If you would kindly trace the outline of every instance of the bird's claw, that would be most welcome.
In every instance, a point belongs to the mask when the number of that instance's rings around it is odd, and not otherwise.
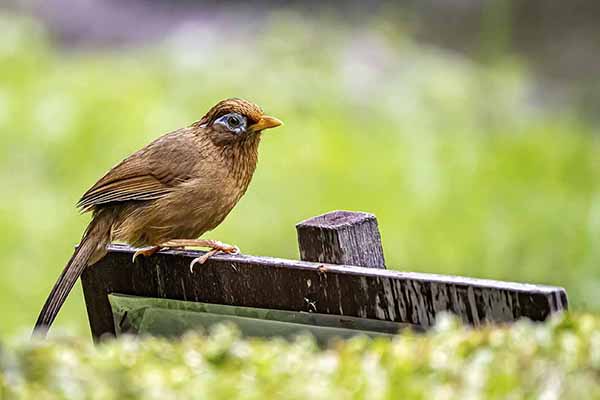
[[[145,257],[151,256],[152,255],[159,251],[162,248],[159,246],[152,246],[150,247],[142,248],[137,250],[133,255],[132,259],[132,263],[135,263],[137,257],[141,255]]]
[[[212,256],[221,252],[228,254],[238,254],[240,251],[239,247],[230,245],[215,241],[214,244],[215,245],[212,249],[201,256],[196,258],[191,261],[190,266],[190,272],[193,273],[193,269],[195,264],[203,264]]]
[[[221,246],[217,249],[220,253],[221,252],[228,254],[239,254],[240,252],[240,250],[238,246],[225,244],[221,243]]]

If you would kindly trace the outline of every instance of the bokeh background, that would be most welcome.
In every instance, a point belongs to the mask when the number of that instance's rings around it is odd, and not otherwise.
[[[434,2],[347,2],[329,6],[320,3],[264,1],[253,3],[150,0],[4,1],[0,5],[0,338],[29,331],[46,296],[90,218],[73,207],[81,194],[115,163],[159,135],[195,121],[215,102],[231,95],[251,99],[287,124],[265,135],[261,150],[261,159],[250,190],[221,227],[206,236],[239,245],[245,253],[291,258],[298,258],[294,223],[335,208],[374,212],[379,220],[389,268],[566,286],[573,309],[600,312],[600,46],[599,3],[584,1],[563,2],[490,0],[458,0]],[[80,288],[76,287],[57,321],[57,327],[72,334],[90,335]]]

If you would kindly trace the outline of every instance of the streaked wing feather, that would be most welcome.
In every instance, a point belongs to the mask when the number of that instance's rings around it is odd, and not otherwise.
[[[189,179],[191,170],[198,157],[190,140],[190,136],[182,129],[159,138],[141,150],[127,158],[113,168],[83,195],[77,206],[83,213],[92,210],[95,206],[110,203],[132,201],[141,201],[158,199],[171,192],[176,185]]]

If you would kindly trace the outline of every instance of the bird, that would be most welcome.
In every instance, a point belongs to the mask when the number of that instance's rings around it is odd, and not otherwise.
[[[211,250],[193,261],[191,267],[196,263],[202,263],[216,252],[237,253],[239,248],[218,241],[198,238],[221,223],[246,192],[257,165],[259,145],[262,131],[283,125],[279,119],[266,115],[258,105],[240,98],[230,98],[218,102],[199,120],[186,127],[164,134],[116,165],[83,194],[77,205],[82,213],[91,212],[92,218],[72,256],[66,265],[49,294],[36,321],[33,335],[45,337],[72,288],[87,267],[94,264],[106,255],[108,244],[114,241],[123,242],[140,249],[133,256],[149,256],[164,248],[207,247]]]

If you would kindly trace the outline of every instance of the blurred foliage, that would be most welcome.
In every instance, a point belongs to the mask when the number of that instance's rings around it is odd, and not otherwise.
[[[295,222],[334,209],[366,210],[378,215],[389,268],[561,285],[567,288],[573,309],[600,310],[600,143],[592,128],[568,109],[550,113],[538,107],[532,78],[520,59],[505,57],[481,66],[455,54],[416,44],[398,28],[376,20],[369,26],[355,30],[333,17],[308,20],[286,13],[272,16],[261,27],[217,31],[185,29],[143,49],[90,49],[74,52],[54,47],[51,36],[35,21],[9,14],[0,15],[0,138],[0,177],[2,184],[0,207],[2,337],[32,325],[44,298],[69,257],[90,216],[79,216],[73,206],[81,194],[115,163],[159,135],[197,120],[214,102],[229,96],[247,97],[286,122],[285,127],[266,133],[261,148],[261,159],[250,190],[221,227],[205,236],[239,245],[243,252],[296,259]],[[76,288],[60,315],[57,323],[79,333],[88,333],[82,296]]]
[[[0,348],[0,397],[30,399],[174,399],[188,398],[228,399],[485,399],[600,399],[600,319],[597,315],[561,316],[545,324],[535,324],[523,321],[509,328],[466,329],[450,318],[442,318],[434,331],[424,335],[407,332],[393,338],[371,340],[361,337],[334,343],[321,350],[310,337],[301,337],[294,341],[241,339],[233,327],[219,326],[208,336],[189,334],[179,340],[125,337],[95,346],[80,338],[33,341],[25,340]]]

